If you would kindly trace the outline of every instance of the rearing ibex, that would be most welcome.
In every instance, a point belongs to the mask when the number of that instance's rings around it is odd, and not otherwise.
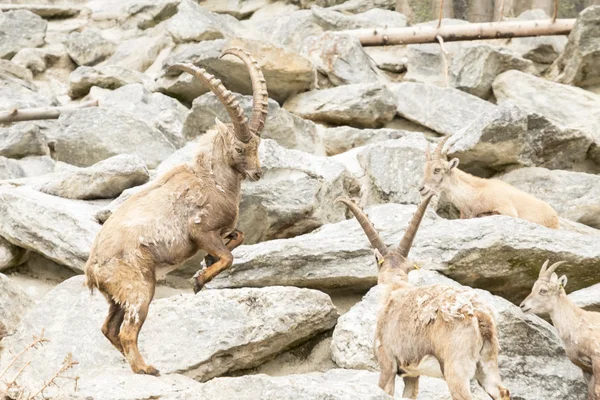
[[[559,229],[559,217],[555,210],[548,204],[500,180],[479,178],[458,169],[459,160],[457,158],[447,161],[446,151],[442,151],[449,135],[440,141],[433,154],[427,148],[423,179],[420,190],[421,195],[426,195],[431,191],[438,193],[445,193],[450,201],[459,209],[462,218],[472,218],[493,215],[504,215],[524,219],[554,229]]]
[[[198,153],[192,164],[174,167],[147,188],[131,197],[106,221],[94,242],[85,268],[86,282],[90,289],[98,288],[106,297],[111,307],[101,330],[114,346],[125,355],[135,373],[158,375],[158,371],[144,362],[137,345],[138,334],[146,318],[155,290],[156,267],[180,264],[202,249],[217,260],[196,277],[194,289],[195,293],[220,272],[230,267],[233,259],[231,251],[243,242],[244,234],[236,229],[239,210],[241,184],[245,176],[254,181],[262,177],[257,150],[267,114],[267,92],[265,79],[256,61],[245,51],[234,48],[225,50],[222,56],[229,54],[239,57],[248,68],[253,86],[253,110],[248,123],[240,105],[220,81],[203,69],[187,64],[175,64],[168,69],[188,72],[208,86],[225,107],[232,120],[231,124],[224,124],[216,119],[216,130],[206,133],[204,141],[213,147]]]
[[[418,394],[419,375],[425,375],[445,378],[453,400],[471,400],[470,379],[474,376],[487,393],[495,400],[510,400],[510,393],[503,385],[499,374],[497,362],[499,346],[493,313],[471,288],[458,288],[442,285],[416,287],[408,283],[408,275],[414,264],[407,258],[418,228],[433,194],[429,193],[422,201],[412,219],[398,247],[390,249],[384,243],[362,210],[349,199],[341,198],[335,200],[343,203],[353,212],[375,250],[376,259],[379,266],[378,284],[385,286],[380,309],[378,313],[375,337],[376,354],[381,370],[379,386],[390,395],[394,396],[396,375],[403,377],[405,385],[402,397],[416,399]]]
[[[549,314],[551,319],[561,338],[568,358],[576,365],[581,368],[588,383],[588,400],[600,400],[600,313],[583,310],[575,305],[568,297],[564,289],[568,279],[564,275],[559,278],[555,272],[556,268],[565,262],[558,262],[548,267],[549,259],[543,265],[530,295],[519,305],[523,311],[539,314]]]

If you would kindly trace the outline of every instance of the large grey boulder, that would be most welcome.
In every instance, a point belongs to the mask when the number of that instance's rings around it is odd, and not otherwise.
[[[69,96],[76,98],[87,95],[93,86],[109,89],[116,89],[122,86],[135,83],[142,83],[148,86],[152,85],[149,77],[140,72],[114,65],[112,66],[99,66],[91,67],[83,66],[78,68],[69,75]]]
[[[463,169],[480,176],[487,176],[515,167],[541,166],[553,169],[573,169],[586,170],[587,168],[596,169],[593,165],[589,166],[588,151],[593,143],[591,135],[586,131],[561,125],[535,112],[527,112],[509,103],[503,103],[489,111],[483,113],[477,120],[453,136],[448,147],[450,157],[459,157]]]
[[[18,171],[20,171],[15,178],[22,177],[32,177],[47,174],[54,171],[56,166],[56,161],[48,156],[28,156],[17,160],[0,157],[0,164],[4,164],[9,159],[11,164],[18,166]]]
[[[86,168],[71,167],[47,175],[11,181],[7,184],[14,186],[26,186],[44,193],[65,198],[87,200],[111,198],[117,197],[126,189],[146,183],[149,178],[149,172],[143,160],[139,157],[126,154],[122,154],[106,159]]]
[[[127,39],[120,42],[111,56],[101,64],[106,65],[117,66],[131,70],[143,72],[153,64],[163,49],[173,45],[172,39],[160,30],[151,31],[145,30],[143,35]]]
[[[132,84],[126,85],[112,91],[93,88],[90,93],[90,97],[99,99],[99,105],[101,108],[114,109],[133,115],[159,131],[177,148],[182,146],[187,142],[182,131],[184,122],[188,114],[189,110],[178,101],[161,93],[151,92],[142,84],[136,83]]]
[[[182,373],[201,382],[231,371],[255,367],[278,353],[303,342],[321,332],[331,329],[335,324],[338,314],[328,295],[317,291],[294,288],[272,287],[274,288],[206,291],[196,294],[178,295],[154,301],[139,339],[140,350],[147,361],[158,368],[163,374]],[[101,333],[100,328],[109,308],[104,297],[96,291],[92,296],[84,284],[84,276],[78,276],[70,279],[53,289],[25,316],[14,335],[6,339],[5,346],[14,350],[20,349],[30,342],[33,334],[38,334],[45,327],[45,337],[50,340],[41,351],[29,352],[23,360],[33,362],[20,377],[21,386],[30,388],[52,375],[67,353],[71,352],[79,363],[71,372],[82,380],[92,379],[108,365],[126,375],[133,375],[125,359]],[[63,391],[72,391],[71,385],[65,385]],[[8,361],[3,359],[0,365],[4,368]]]
[[[73,165],[85,167],[118,154],[129,154],[136,155],[143,159],[149,168],[154,168],[174,151],[175,147],[167,140],[164,134],[144,121],[129,113],[111,108],[88,108],[61,115],[59,119],[59,127],[54,135],[54,155],[57,160],[66,162]]]
[[[227,48],[238,47],[248,51],[257,61],[265,77],[270,97],[281,103],[287,99],[290,95],[310,89],[314,85],[316,72],[312,62],[307,58],[295,52],[261,41],[238,37],[228,40],[214,40],[180,46],[178,51],[164,61],[164,69],[175,63],[190,63],[206,69],[220,79],[229,90],[243,94],[252,94],[251,82],[247,69],[241,60],[234,56],[220,57],[222,51]],[[165,72],[159,79],[157,83],[161,91],[186,101],[190,102],[196,97],[208,92],[208,88],[189,74],[177,72],[173,75]]]
[[[454,54],[450,68],[450,72],[452,76],[452,85],[456,88],[484,99],[489,98],[492,94],[492,84],[494,80],[499,74],[508,70],[515,70],[533,72],[533,62],[519,56],[504,48],[491,46],[487,44],[480,44],[464,48]]]
[[[347,125],[356,127],[377,128],[392,120],[396,112],[396,102],[393,95],[385,86],[375,83],[367,83],[365,84],[354,84],[322,90],[315,90],[300,94],[286,101],[284,108],[293,113],[310,120],[338,125]]]
[[[91,66],[96,64],[111,56],[114,52],[116,48],[116,44],[104,38],[99,30],[90,28],[80,32],[72,32],[69,36],[65,44],[66,50],[69,56],[78,66]]]
[[[47,27],[47,21],[29,11],[23,10],[17,10],[0,13],[0,58],[5,59],[10,59],[21,49],[25,47],[39,47],[43,45]]]
[[[509,102],[528,111],[540,114],[551,120],[568,128],[579,129],[587,132],[592,136],[595,143],[590,152],[590,158],[600,164],[600,118],[600,96],[588,91],[568,85],[557,83],[517,71],[507,71],[497,77],[493,84],[493,90],[498,103]]]
[[[84,6],[92,12],[90,17],[94,24],[104,28],[108,28],[117,26],[124,29],[129,29],[136,28],[145,29],[150,28],[171,17],[177,12],[177,7],[181,0],[89,0]]]
[[[510,172],[498,178],[550,204],[562,217],[600,229],[600,176],[592,174],[557,170],[550,170],[543,168],[522,168]]]
[[[596,283],[600,262],[600,251],[597,236],[550,229],[522,220],[504,216],[497,216],[464,220],[445,220],[429,211],[422,223],[410,255],[425,268],[437,270],[465,285],[482,288],[516,302],[522,301],[529,293],[543,263],[547,258],[567,260],[569,268],[569,286],[573,291]],[[234,265],[210,283],[211,288],[278,285],[291,285],[323,289],[335,287],[358,289],[372,287],[376,281],[377,267],[368,241],[355,219],[325,225],[316,231],[289,239],[280,239],[248,246],[240,246],[234,252]],[[367,208],[370,218],[388,245],[398,245],[405,229],[415,209],[414,205],[385,204]]]
[[[388,89],[394,93],[396,101],[398,115],[424,126],[444,135],[452,135],[474,122],[484,113],[489,112],[495,109],[494,105],[475,96],[453,88],[444,88],[433,85],[413,82],[389,83]],[[429,105],[424,108],[424,104]]]
[[[28,122],[13,123],[8,128],[0,128],[0,156],[14,158],[21,158],[29,156],[42,155],[48,155],[49,151],[47,139],[43,132],[37,124]]]
[[[584,87],[600,85],[600,43],[597,39],[600,34],[600,5],[596,5],[585,9],[580,14],[569,36],[564,51],[560,56],[552,65],[547,76],[558,82]]]
[[[220,39],[233,36],[243,32],[243,27],[237,19],[229,15],[223,15],[212,12],[193,1],[189,0],[182,0],[178,6],[177,13],[166,22],[166,29],[173,38],[176,43]]]
[[[398,139],[413,134],[411,132],[393,129],[361,129],[348,126],[341,126],[339,127],[326,128],[321,131],[321,136],[328,156],[332,156],[343,153],[355,148],[379,142],[383,142],[392,139]]]
[[[587,310],[596,312],[600,312],[600,283],[599,283],[583,289],[581,289],[576,291],[569,294],[569,298],[578,306]]]
[[[555,330],[546,322],[536,316],[523,314],[518,307],[504,299],[481,290],[477,290],[479,297],[491,307],[496,317],[501,350],[499,358],[500,372],[505,386],[509,388],[512,397],[526,400],[549,399],[586,399],[586,386],[579,369],[568,360]],[[373,351],[373,341],[377,311],[382,287],[376,286],[360,302],[340,318],[334,332],[331,345],[333,360],[343,368],[379,369]],[[439,284],[454,286],[460,285],[432,271],[414,271],[409,274],[409,281],[416,286]]]
[[[100,229],[100,225],[96,222],[93,216],[97,208],[81,201],[69,200],[42,193],[29,188],[14,188],[0,187],[0,235],[14,245],[37,252],[58,263],[66,266],[79,273],[83,272],[83,267],[88,257],[93,240]]]
[[[9,242],[5,239],[0,236],[0,271],[19,265],[27,261],[27,251],[24,249],[14,245]]]
[[[21,178],[26,176],[26,174],[19,162],[16,160],[5,157],[0,155],[0,180]]]
[[[299,117],[282,108],[274,100],[269,100],[268,107],[268,115],[261,135],[262,139],[272,139],[285,148],[298,150],[319,155],[325,155],[325,149],[318,131],[317,125],[310,121]],[[185,119],[182,131],[183,136],[188,140],[198,137],[215,126],[215,118],[219,118],[223,122],[229,122],[230,118],[222,104],[213,93],[208,93],[197,98],[193,101],[191,110]],[[252,96],[235,95],[244,110],[245,114],[249,116],[252,108]]]
[[[322,28],[328,31],[335,31],[357,29],[386,28],[399,28],[407,26],[406,18],[403,14],[393,11],[376,8],[360,13],[349,15],[340,11],[333,10],[330,8],[323,8],[315,5],[310,8],[315,20]]]
[[[30,70],[34,75],[38,75],[44,72],[48,69],[52,67],[62,68],[61,74],[67,73],[72,64],[63,45],[59,44],[60,45],[52,45],[41,48],[22,48],[11,60],[12,63],[19,65]]]
[[[203,0],[201,4],[202,6],[210,11],[221,14],[227,14],[239,19],[245,19],[249,17],[271,3],[267,0]]]
[[[5,110],[25,108],[31,108],[51,106],[56,105],[56,99],[52,96],[40,93],[33,83],[33,77],[31,71],[24,67],[11,62],[7,60],[0,59],[0,109]]]
[[[12,333],[20,322],[34,305],[35,301],[21,289],[20,289],[18,285],[5,275],[0,272],[0,321],[7,329],[9,333]]]
[[[303,43],[306,38],[314,35],[318,36],[325,30],[318,24],[310,10],[299,10],[287,14],[259,21],[250,21],[249,28],[257,32],[260,37],[276,46],[298,52],[302,49]]]
[[[344,35],[340,33],[326,32],[319,36],[314,36],[306,39],[303,45],[302,54],[308,57],[314,64],[318,72],[324,75],[333,87],[334,86],[384,81],[384,77],[378,71],[376,66],[363,49],[358,38],[351,35]]]

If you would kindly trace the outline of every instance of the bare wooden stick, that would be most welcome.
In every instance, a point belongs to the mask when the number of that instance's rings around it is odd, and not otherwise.
[[[443,60],[444,68],[444,72],[445,86],[449,88],[449,75],[448,71],[449,67],[447,58],[448,54],[447,50],[446,50],[444,45],[444,41],[442,37],[438,35],[436,38],[438,40],[441,50]]]
[[[444,0],[439,0],[440,3],[439,8],[439,15],[437,28],[439,29],[441,27],[443,12],[443,8]]]
[[[504,15],[504,6],[505,0],[502,0],[501,3],[500,8],[500,10],[499,15],[500,13],[499,21],[503,21]]]
[[[399,45],[406,44],[433,43],[437,42],[436,36],[441,36],[446,42],[451,41],[490,39],[520,37],[559,35],[568,35],[575,24],[575,19],[558,19],[553,22],[549,20],[517,21],[478,23],[459,25],[448,25],[437,28],[429,26],[422,26],[401,28],[363,29],[341,31],[337,33],[357,36],[363,46]]]
[[[46,107],[42,108],[20,109],[22,110],[15,109],[4,111],[0,111],[0,123],[47,119],[58,119],[61,113],[76,109],[97,106],[98,104],[98,100],[92,100],[81,104],[58,107]]]
[[[554,3],[554,8],[552,21],[553,23],[557,20],[559,4],[559,0],[555,0]]]

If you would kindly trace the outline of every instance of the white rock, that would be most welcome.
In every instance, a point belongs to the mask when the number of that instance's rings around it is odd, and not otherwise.
[[[12,58],[21,48],[28,47],[41,47],[44,43],[44,38],[47,27],[47,22],[40,17],[27,10],[18,10],[0,13],[0,58]]]
[[[103,38],[99,30],[93,29],[87,29],[82,32],[72,32],[69,36],[68,40],[65,44],[68,55],[70,56],[77,65],[91,66],[96,64],[111,56],[116,49],[116,45],[112,42]]]
[[[5,275],[0,272],[0,321],[7,329],[9,333],[13,332],[22,319],[35,304],[34,300],[18,287],[17,284]]]
[[[150,78],[142,73],[118,66],[99,66],[91,67],[83,66],[78,68],[69,75],[69,96],[76,98],[84,96],[88,93],[93,86],[109,89],[115,89],[129,84],[142,83],[147,86],[152,86]]]

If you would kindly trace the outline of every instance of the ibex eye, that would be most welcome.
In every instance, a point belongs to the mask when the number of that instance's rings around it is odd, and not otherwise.
[[[540,294],[542,294],[543,295],[547,293],[547,290],[543,289],[541,291],[540,289]]]
[[[441,172],[441,169],[439,168],[435,168],[434,171],[435,174],[437,174]]]
[[[236,148],[236,152],[240,154],[243,152],[242,149],[238,148]]]

